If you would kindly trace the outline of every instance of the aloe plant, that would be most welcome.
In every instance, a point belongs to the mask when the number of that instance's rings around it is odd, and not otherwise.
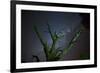
[[[52,33],[51,30],[50,25],[47,23],[49,33],[51,37],[52,41],[52,45],[50,46],[46,43],[48,42],[44,42],[42,36],[41,37],[39,30],[38,32],[38,28],[34,25],[34,30],[42,45],[43,45],[44,53],[45,51],[46,61],[56,61],[62,58],[68,51],[68,50],[72,48],[74,44],[77,40],[80,35],[80,34],[82,30],[82,26],[78,32],[76,32],[75,37],[74,35],[71,41],[70,40],[68,47],[64,48],[62,49],[64,50],[60,50],[57,48],[55,46],[58,40],[62,38],[64,35],[60,35],[60,37],[58,33],[57,35],[57,32]],[[38,60],[36,61],[40,61],[38,57],[39,56],[34,56],[34,55],[32,56]]]

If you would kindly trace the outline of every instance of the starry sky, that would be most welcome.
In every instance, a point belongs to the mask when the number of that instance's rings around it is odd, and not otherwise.
[[[43,11],[37,11],[25,10],[21,10],[21,42],[22,40],[21,45],[22,45],[21,48],[21,61],[22,63],[27,62],[36,62],[35,58],[34,60],[32,56],[33,55],[34,55],[38,56],[41,62],[46,61],[45,55],[42,44],[41,43],[39,39],[34,31],[33,26],[36,25],[38,29],[39,33],[40,32],[43,39],[45,41],[49,44],[49,47],[52,43],[52,41],[49,32],[48,34],[47,23],[50,25],[51,29],[51,31],[52,33],[57,32],[57,34],[61,34],[60,33],[64,35],[64,37],[59,40],[56,45],[56,47],[63,47],[59,49],[62,49],[68,46],[68,45],[72,38],[75,34],[80,28],[81,25],[84,24],[89,26],[89,23],[87,23],[89,20],[89,14],[85,13],[79,13],[63,12],[59,12]],[[69,51],[61,60],[61,61],[66,60],[80,60],[80,54],[83,54],[84,56],[85,52],[88,56],[89,57],[84,59],[89,59],[90,41],[90,34],[89,30],[87,30],[83,32],[82,33],[75,46],[71,49]]]

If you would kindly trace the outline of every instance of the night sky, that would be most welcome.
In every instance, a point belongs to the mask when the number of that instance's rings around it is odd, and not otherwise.
[[[56,47],[62,47],[59,49],[62,49],[68,46],[68,45],[72,38],[75,34],[80,28],[81,25],[85,25],[83,26],[87,29],[86,30],[82,32],[79,38],[75,44],[73,48],[71,48],[67,54],[61,59],[59,60],[80,60],[80,56],[82,55],[83,57],[84,55],[87,57],[83,59],[89,59],[90,49],[90,33],[89,29],[90,25],[89,21],[90,17],[89,19],[89,14],[85,13],[79,13],[63,12],[58,12],[42,11],[36,11],[26,10],[22,10],[21,13],[21,41],[22,39],[21,46],[22,44],[21,49],[21,61],[22,63],[27,62],[34,62],[37,60],[33,59],[32,55],[34,55],[38,56],[41,62],[46,61],[45,55],[42,44],[41,43],[39,39],[33,29],[33,26],[36,25],[38,29],[38,30],[41,34],[44,41],[46,41],[49,45],[49,47],[52,43],[52,41],[49,33],[48,32],[47,25],[46,25],[48,22],[52,30],[52,33],[56,32],[55,31],[59,34],[60,33],[64,35],[64,37],[59,40],[56,45]]]

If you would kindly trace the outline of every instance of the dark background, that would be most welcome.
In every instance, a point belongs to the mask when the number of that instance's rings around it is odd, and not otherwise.
[[[75,34],[80,28],[81,25],[83,25],[85,29],[86,30],[82,32],[79,38],[75,44],[75,46],[69,50],[69,52],[61,59],[59,60],[80,60],[89,59],[90,55],[90,28],[89,30],[90,26],[90,15],[87,13],[79,13],[63,12],[58,12],[42,11],[36,11],[22,10],[21,13],[21,42],[22,40],[21,45],[21,61],[22,63],[29,62],[34,62],[37,60],[33,59],[32,55],[35,55],[39,57],[40,61],[45,61],[45,54],[43,48],[43,47],[40,42],[40,41],[36,35],[33,29],[33,26],[36,25],[38,27],[39,31],[41,34],[44,41],[48,41],[47,42],[50,46],[52,43],[52,41],[49,33],[48,32],[47,25],[45,24],[49,23],[52,30],[52,32],[56,32],[55,31],[59,33],[61,32],[62,33],[65,35],[62,39],[60,39],[56,45],[56,47],[63,47],[60,49],[62,49],[68,46],[68,44],[71,40],[72,38]],[[83,58],[80,58],[80,56],[85,58],[81,59]]]

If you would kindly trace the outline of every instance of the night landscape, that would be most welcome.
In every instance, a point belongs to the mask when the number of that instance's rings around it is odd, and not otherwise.
[[[21,46],[21,61],[22,63],[35,62],[40,62],[57,61],[64,61],[81,60],[85,60],[90,59],[90,14],[88,13],[64,12],[44,11],[26,10],[21,10]]]

